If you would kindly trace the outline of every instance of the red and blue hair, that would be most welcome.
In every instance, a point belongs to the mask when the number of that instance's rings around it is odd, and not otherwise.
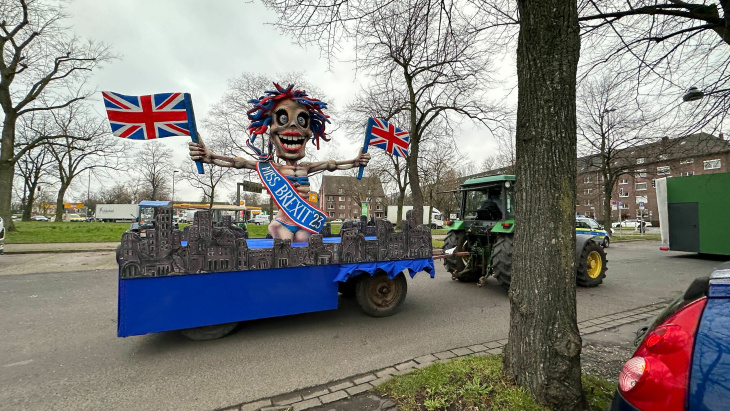
[[[313,142],[319,150],[319,140],[330,141],[325,132],[325,126],[329,121],[329,116],[325,115],[322,110],[327,108],[327,104],[317,99],[309,97],[305,91],[301,90],[294,90],[294,84],[290,84],[285,88],[281,87],[278,83],[273,83],[277,90],[269,90],[265,91],[265,95],[257,99],[248,100],[254,107],[247,111],[247,115],[251,123],[248,128],[249,132],[251,136],[247,144],[251,148],[263,159],[271,159],[272,144],[269,140],[269,154],[265,154],[253,145],[256,136],[264,134],[268,129],[272,121],[272,112],[277,103],[284,100],[292,100],[301,104],[308,110],[310,117],[310,128],[313,133]]]

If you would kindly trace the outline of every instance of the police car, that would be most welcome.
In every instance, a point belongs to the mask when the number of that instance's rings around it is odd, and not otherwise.
[[[587,234],[595,236],[600,238],[600,243],[604,248],[608,248],[610,244],[609,232],[605,230],[603,226],[600,225],[592,219],[578,217],[580,218],[576,218],[576,234]]]

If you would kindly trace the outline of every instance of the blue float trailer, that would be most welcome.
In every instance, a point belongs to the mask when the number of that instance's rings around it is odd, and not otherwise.
[[[329,237],[318,234],[311,236],[308,243],[292,243],[288,240],[274,239],[249,239],[236,227],[231,227],[230,216],[213,225],[209,211],[198,212],[192,225],[180,230],[172,228],[171,207],[155,207],[154,224],[142,233],[131,230],[124,234],[117,256],[119,265],[118,336],[123,337],[164,331],[181,330],[187,337],[198,340],[220,338],[232,332],[241,321],[337,309],[339,293],[354,295],[365,313],[377,317],[392,315],[399,311],[407,293],[406,272],[412,277],[422,270],[434,276],[430,229],[425,225],[418,226],[410,215],[403,222],[403,232],[394,232],[392,224],[384,219],[371,226],[364,220],[344,223],[338,237]]]

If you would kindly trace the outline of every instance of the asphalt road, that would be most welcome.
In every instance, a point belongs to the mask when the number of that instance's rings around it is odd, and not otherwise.
[[[188,341],[174,332],[120,339],[116,337],[116,302],[117,282],[112,253],[99,253],[85,257],[73,254],[11,256],[0,256],[0,409],[164,409],[187,410],[212,409],[270,396],[393,365],[412,357],[507,337],[509,308],[506,294],[491,279],[485,287],[453,282],[439,264],[435,280],[422,273],[409,282],[409,292],[403,311],[394,317],[376,319],[363,315],[353,301],[342,298],[339,310],[247,322],[238,333],[220,340],[205,342]],[[695,255],[659,251],[657,242],[614,243],[609,251],[609,271],[603,286],[591,289],[578,288],[578,312],[580,321],[667,299],[683,291],[696,276],[705,275],[721,261],[701,259]]]

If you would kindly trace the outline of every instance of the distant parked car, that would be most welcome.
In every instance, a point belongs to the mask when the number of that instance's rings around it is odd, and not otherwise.
[[[85,220],[85,218],[80,216],[79,214],[67,214],[64,216],[64,220],[68,222],[84,222]]]
[[[336,219],[330,222],[333,223],[341,223],[344,221],[340,219]]]
[[[642,222],[638,220],[634,219],[630,219],[619,222],[615,222],[613,223],[613,227],[614,227],[637,228]],[[643,221],[643,226],[646,227],[650,227],[653,225],[648,221]]]
[[[46,222],[50,220],[46,217],[41,215],[36,215],[31,217],[31,220],[40,221],[44,221]]]
[[[618,379],[618,389],[614,396],[610,411],[657,410],[727,410],[730,391],[728,380],[730,373],[730,347],[728,335],[730,328],[730,263],[725,263],[716,269],[710,277],[697,278],[682,296],[669,305],[650,325],[639,330],[635,343],[638,347],[632,358],[625,363]]]

